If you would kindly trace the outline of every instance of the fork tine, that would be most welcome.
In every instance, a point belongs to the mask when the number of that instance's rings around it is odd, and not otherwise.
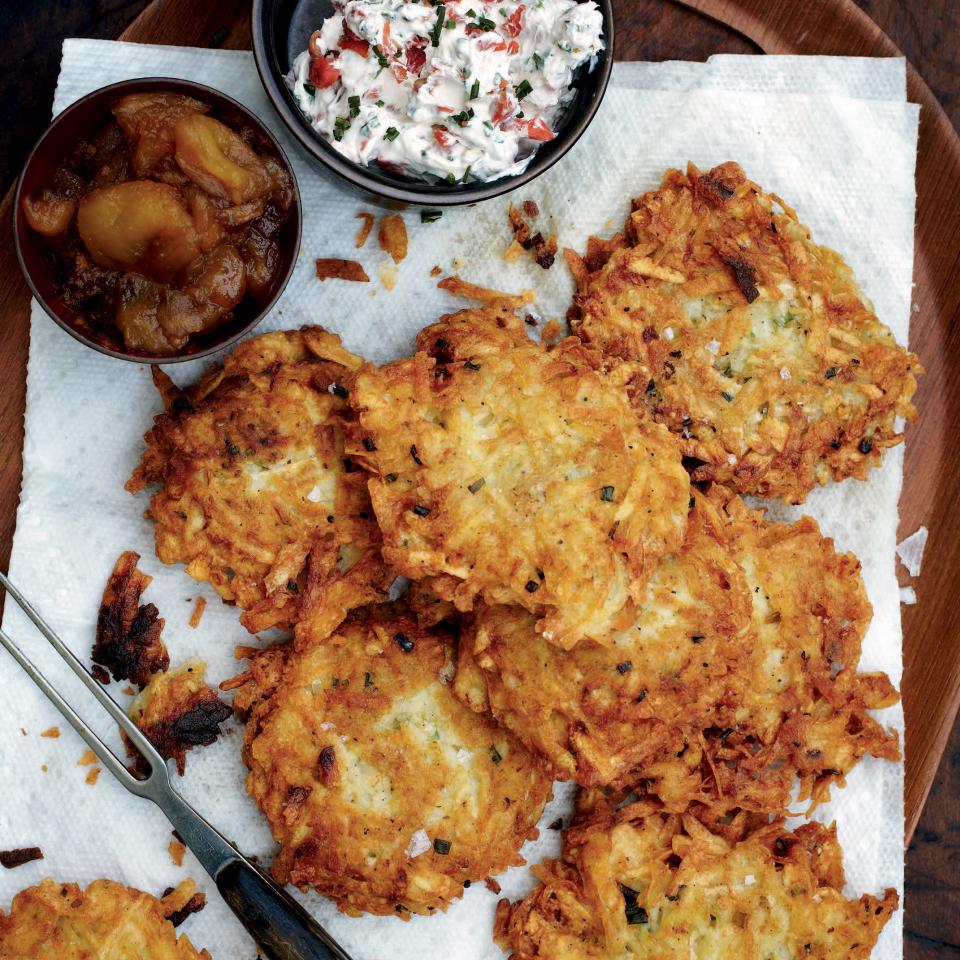
[[[0,572],[0,584],[88,689],[141,753],[151,766],[151,778],[159,772],[166,773],[165,761],[141,731],[46,622],[42,617],[4,573]],[[135,784],[147,783],[131,777],[125,768],[77,715],[8,636],[3,634],[3,645],[27,672],[110,769],[115,773],[115,769],[102,755],[88,737],[93,737],[100,746]]]
[[[6,632],[0,629],[0,643],[14,658],[94,752],[103,764],[128,790],[142,782],[135,779],[113,753],[50,684],[35,666],[19,649]]]

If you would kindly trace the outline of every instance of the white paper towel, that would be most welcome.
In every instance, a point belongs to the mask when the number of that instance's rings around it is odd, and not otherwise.
[[[793,204],[818,241],[843,251],[886,324],[906,343],[910,313],[917,108],[904,102],[904,61],[721,56],[704,63],[617,64],[605,102],[585,138],[554,169],[518,194],[536,200],[564,245],[582,248],[589,233],[609,233],[622,222],[632,196],[657,185],[664,170],[691,160],[701,167],[736,158],[752,178]],[[33,304],[23,486],[10,572],[77,654],[88,658],[100,594],[115,557],[129,547],[143,554],[142,567],[156,578],[146,594],[167,620],[165,636],[174,663],[195,654],[208,661],[214,681],[235,673],[232,647],[247,638],[232,609],[176,568],[155,561],[151,526],[142,516],[147,500],[126,495],[121,486],[140,457],[142,434],[160,407],[145,367],[110,359],[87,350],[60,330]],[[300,153],[271,111],[248,53],[68,40],[53,112],[103,84],[139,76],[185,77],[218,87],[254,109],[277,133],[294,164],[302,192],[305,218],[301,261],[278,307],[258,332],[318,322],[341,334],[347,346],[379,362],[405,354],[419,328],[456,304],[428,276],[433,265],[506,290],[534,288],[542,317],[562,318],[573,286],[562,262],[546,273],[526,260],[507,265],[501,257],[511,238],[504,199],[446,213],[435,223],[422,225],[415,210],[405,214],[412,243],[392,293],[379,284],[377,266],[387,259],[373,242],[354,252],[355,212],[367,208],[356,196],[332,185]],[[0,875],[0,905],[5,906],[17,890],[48,875],[84,883],[103,875],[156,892],[190,874],[208,891],[209,906],[185,928],[219,960],[254,960],[255,948],[190,855],[179,869],[168,858],[169,826],[158,811],[128,795],[105,774],[94,788],[83,784],[86,769],[75,765],[84,746],[6,655],[0,663],[6,695],[0,699],[0,769],[5,773],[0,812],[0,848],[40,845],[47,859]],[[867,483],[849,481],[817,491],[804,507],[842,547],[860,556],[875,617],[865,644],[863,665],[901,677],[901,639],[894,555],[903,450],[894,450]],[[496,896],[476,884],[446,915],[402,923],[392,918],[346,918],[315,894],[303,899],[357,960],[451,956],[461,960],[494,960],[502,955],[489,939]],[[850,894],[902,885],[902,767],[866,759],[819,817],[838,819]],[[267,829],[244,791],[237,725],[216,746],[191,753],[181,791],[246,852],[269,859],[274,849]],[[77,703],[85,703],[77,686],[9,602],[2,624]],[[373,283],[316,282],[312,260],[319,256],[360,257]],[[873,956],[879,960],[901,958],[902,913],[894,915]],[[518,867],[500,878],[505,895],[518,896],[532,885],[528,871]],[[541,840],[523,849],[529,860],[557,853],[559,834],[545,829]],[[116,731],[92,708],[84,712],[110,743],[117,744]],[[180,383],[194,377],[204,364],[200,361],[167,368]],[[209,602],[197,630],[186,624],[198,594]],[[570,791],[563,788],[542,823],[566,809]],[[884,720],[903,731],[900,707],[885,711]],[[62,738],[42,739],[39,732],[58,723]]]

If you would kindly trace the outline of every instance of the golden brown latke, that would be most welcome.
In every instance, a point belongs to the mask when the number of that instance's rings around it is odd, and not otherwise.
[[[220,725],[232,715],[232,708],[223,702],[204,680],[206,665],[198,659],[192,659],[169,671],[154,674],[146,686],[130,705],[129,712],[131,718],[165,759],[174,759],[180,776],[185,772],[186,751],[196,746],[206,746],[214,743],[220,733]]]
[[[740,492],[800,503],[815,485],[851,476],[864,479],[884,449],[900,442],[896,417],[914,418],[915,375],[923,371],[916,356],[897,345],[889,329],[880,322],[840,255],[814,243],[792,209],[748,180],[737,163],[725,163],[707,172],[669,170],[659,188],[635,200],[624,233],[607,242],[592,240],[585,259],[566,252],[579,284],[570,317],[574,331],[612,357],[641,362],[642,372],[632,386],[633,401],[682,438],[684,454],[699,461],[693,478],[730,483]]]
[[[278,646],[253,657],[250,670],[224,686],[237,688],[236,708],[250,710],[243,756],[251,770],[246,786],[264,813],[281,848],[272,870],[277,881],[315,888],[352,916],[365,912],[402,916],[443,910],[461,894],[465,882],[479,880],[522,861],[518,851],[525,840],[536,835],[535,825],[550,794],[550,783],[535,760],[513,737],[459,703],[449,686],[455,654],[450,636],[422,629],[394,604],[359,610],[323,642],[311,644],[300,652]]]
[[[467,611],[479,597],[490,603],[518,603],[539,617],[538,628],[557,645],[570,646],[583,636],[606,640],[622,607],[638,595],[656,558],[681,540],[690,485],[673,438],[659,424],[632,417],[617,378],[600,373],[600,355],[570,337],[551,350],[529,340],[522,322],[503,304],[456,312],[420,332],[414,357],[376,368],[367,363],[357,376],[350,397],[358,416],[347,451],[371,471],[370,493],[384,539],[383,558],[400,573],[415,579],[433,577],[432,590]]]
[[[739,960],[777,957],[822,960],[866,960],[898,900],[895,890],[887,889],[882,899],[866,894],[853,901],[843,897],[842,853],[833,828],[811,821],[790,832],[781,821],[754,827],[742,815],[722,828],[710,822],[709,812],[694,807],[684,815],[665,813],[650,801],[640,801],[621,810],[599,811],[566,833],[564,857],[533,868],[541,884],[526,898],[514,905],[502,900],[497,910],[496,939],[517,960],[617,960],[628,956],[643,960]],[[697,818],[706,813],[709,826]]]
[[[697,493],[683,549],[663,558],[649,581],[646,595],[606,647],[586,640],[570,651],[557,651],[536,634],[533,617],[518,607],[479,608],[461,643],[455,692],[478,711],[487,710],[546,760],[554,776],[587,786],[643,784],[672,810],[683,810],[690,801],[727,802],[758,811],[782,811],[789,802],[795,776],[800,778],[800,800],[825,801],[832,782],[839,782],[865,753],[893,760],[899,756],[896,736],[880,726],[866,711],[896,703],[896,694],[885,674],[857,674],[861,640],[871,617],[855,557],[837,553],[809,517],[789,525],[770,523],[716,487],[709,498]]]
[[[192,912],[203,902],[203,894],[195,894],[194,881],[186,880],[161,899],[106,879],[94,881],[84,890],[72,883],[59,884],[48,878],[37,885],[24,890],[15,896],[8,914],[0,913],[0,956],[6,960],[150,960],[212,960],[207,950],[197,950],[185,934],[178,937],[175,928],[185,911]]]
[[[343,452],[343,430],[349,413],[344,382],[361,361],[342,347],[338,338],[316,326],[266,335],[244,342],[189,390],[181,393],[166,380],[159,382],[167,408],[146,436],[147,448],[127,487],[132,493],[157,482],[162,488],[151,499],[158,557],[165,563],[184,562],[193,578],[209,581],[225,601],[246,610],[240,621],[252,632],[297,621],[305,593],[316,634],[333,628],[351,607],[377,599],[389,579],[379,554],[379,535],[371,512],[365,481]]]
[[[169,664],[169,656],[161,635],[164,622],[154,604],[139,605],[140,598],[152,579],[137,568],[140,555],[132,551],[126,551],[118,558],[106,585],[99,610],[92,656],[94,663],[109,670],[114,680],[128,679],[142,689],[146,685],[152,673],[166,670]]]

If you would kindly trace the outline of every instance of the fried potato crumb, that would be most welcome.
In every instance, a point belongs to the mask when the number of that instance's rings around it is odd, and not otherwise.
[[[180,776],[185,772],[186,752],[194,747],[211,745],[221,733],[220,725],[231,716],[232,711],[205,682],[206,663],[194,658],[167,672],[155,674],[130,706],[129,715],[165,759],[174,759]]]
[[[95,785],[101,772],[101,767],[93,767],[88,772],[85,778],[85,783],[88,785]]]
[[[39,847],[26,847],[0,851],[0,865],[7,869],[14,869],[27,863],[44,859],[44,855]],[[0,912],[0,931],[2,931],[2,924],[3,916]]]
[[[452,295],[486,304],[511,310],[519,310],[533,302],[535,298],[532,291],[526,290],[519,294],[510,294],[478,285],[464,280],[458,275],[453,275],[440,281],[437,286]]]
[[[378,271],[381,282],[386,290],[391,291],[394,289],[399,278],[399,273],[394,262],[388,260],[381,262],[378,266]]]
[[[182,866],[186,850],[185,844],[175,837],[170,842],[168,846],[168,852],[173,863],[178,867]]]
[[[165,623],[154,604],[139,605],[140,597],[153,578],[138,569],[139,554],[127,550],[118,558],[105,588],[98,615],[92,658],[96,665],[108,669],[114,680],[128,679],[143,689],[152,673],[165,670],[169,664],[169,657],[161,635]]]
[[[399,264],[407,256],[408,248],[408,236],[405,222],[402,216],[398,214],[384,215],[381,220],[378,235],[378,241],[381,249],[391,256],[395,264]]]
[[[358,261],[339,258],[317,258],[315,262],[315,271],[317,279],[322,281],[329,279],[340,279],[353,282],[369,282],[369,277],[362,266]]]
[[[61,734],[59,726],[53,726],[41,732],[40,736],[44,738],[50,738],[52,739],[59,738]]]
[[[355,217],[363,222],[356,235],[355,242],[355,247],[359,249],[364,247],[371,232],[374,224],[375,218],[373,214],[368,212],[358,212]]]
[[[440,276],[443,271],[440,265],[434,265],[430,272],[430,276],[433,277]]]
[[[188,913],[200,908],[205,901],[204,894],[196,892],[194,881],[186,880],[160,899],[109,880],[96,880],[83,889],[72,883],[61,884],[49,878],[15,895],[8,915],[0,912],[0,955],[7,957],[55,958],[59,960],[86,960],[91,957],[137,958],[141,960],[212,960],[207,950],[197,950],[185,935],[177,935],[175,927]]]
[[[194,609],[189,619],[189,625],[195,629],[199,626],[206,607],[206,601],[204,597],[198,596],[195,601]]]
[[[90,749],[86,749],[76,764],[80,766],[89,766],[98,762],[98,758],[95,752]]]

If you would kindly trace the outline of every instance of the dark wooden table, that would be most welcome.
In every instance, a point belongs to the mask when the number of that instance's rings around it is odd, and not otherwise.
[[[0,63],[0,180],[5,188],[13,179],[29,148],[47,123],[59,64],[61,41],[67,36],[116,37],[147,4],[147,0],[98,0],[88,3],[65,0],[35,0],[31,4],[6,5],[6,55]],[[905,956],[911,960],[960,960],[960,721],[954,729],[907,856]],[[856,0],[859,4],[906,54],[943,105],[954,126],[960,128],[960,2],[952,0]],[[710,22],[665,0],[631,0],[628,31],[632,36],[631,49],[641,49],[646,59],[684,58],[700,59],[712,52],[757,53],[752,43],[721,25]],[[658,43],[661,36],[672,37],[669,47]],[[9,545],[0,543],[4,563]]]

